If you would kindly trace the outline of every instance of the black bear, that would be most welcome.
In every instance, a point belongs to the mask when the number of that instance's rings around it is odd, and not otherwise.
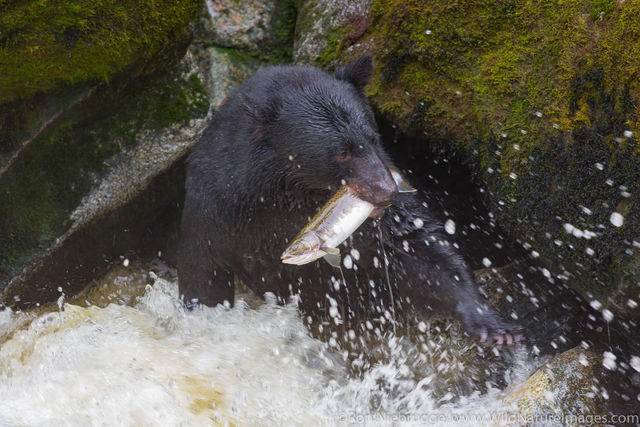
[[[262,69],[236,89],[218,110],[188,159],[186,190],[178,264],[179,288],[187,304],[200,303],[212,306],[225,301],[233,305],[235,275],[260,295],[273,291],[281,300],[297,294],[300,308],[304,313],[340,315],[343,322],[365,313],[378,317],[401,310],[452,315],[460,320],[468,333],[481,341],[510,342],[521,337],[520,328],[504,320],[484,300],[465,261],[449,242],[442,224],[436,220],[417,194],[399,193],[390,171],[393,163],[382,146],[372,110],[363,92],[373,73],[372,57],[365,55],[336,70],[335,78],[316,68],[299,66],[275,66]],[[348,183],[359,189],[359,197],[375,204],[378,217],[364,223],[343,246],[346,268],[336,269],[323,261],[300,266],[282,264],[280,255],[288,243],[340,186]]]

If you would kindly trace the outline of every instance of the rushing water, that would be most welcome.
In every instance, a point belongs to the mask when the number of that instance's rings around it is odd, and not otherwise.
[[[503,391],[488,382],[482,394],[478,389],[458,397],[447,371],[463,372],[476,362],[465,354],[476,350],[476,345],[433,343],[428,326],[419,324],[415,334],[428,338],[419,347],[400,335],[381,335],[374,348],[360,348],[376,358],[348,357],[340,343],[314,338],[295,307],[241,302],[231,309],[206,307],[187,312],[177,298],[176,282],[148,277],[145,266],[133,265],[128,268],[119,267],[91,290],[63,305],[63,310],[24,313],[0,312],[0,330],[4,331],[0,348],[0,425],[194,425],[221,424],[264,425],[328,425],[353,422],[392,425],[401,416],[409,425],[421,421],[447,425],[477,425],[481,417],[511,414],[509,407],[502,403]],[[517,350],[505,382],[522,380],[534,367],[522,350]],[[457,417],[472,417],[462,423]],[[359,336],[347,334],[355,342]]]

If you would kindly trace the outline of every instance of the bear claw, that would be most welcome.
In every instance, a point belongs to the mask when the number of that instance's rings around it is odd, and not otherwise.
[[[507,345],[512,345],[516,343],[524,340],[524,335],[521,333],[510,333],[492,334],[489,340],[489,336],[486,330],[480,333],[478,341],[480,344],[491,345],[491,344],[500,345],[506,344]]]
[[[521,326],[512,324],[503,320],[496,314],[473,319],[465,325],[467,326],[467,331],[472,337],[476,338],[479,343],[485,345],[511,345],[524,340],[523,328]]]

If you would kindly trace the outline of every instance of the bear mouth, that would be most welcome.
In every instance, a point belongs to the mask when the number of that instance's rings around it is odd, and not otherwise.
[[[390,202],[384,205],[374,205],[374,209],[373,210],[368,217],[373,218],[378,218],[382,216],[387,208],[392,205],[391,204]]]

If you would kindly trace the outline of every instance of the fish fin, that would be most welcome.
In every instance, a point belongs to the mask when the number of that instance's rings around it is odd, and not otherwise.
[[[409,183],[403,176],[399,170],[392,166],[387,166],[397,186],[399,193],[410,193],[418,191],[409,184]]]
[[[417,192],[417,188],[412,187],[403,177],[400,182],[397,182],[397,185],[399,193],[410,193]]]
[[[322,250],[327,253],[324,255],[324,259],[332,266],[336,268],[340,268],[341,258],[340,251],[336,248],[327,247],[323,247]]]

